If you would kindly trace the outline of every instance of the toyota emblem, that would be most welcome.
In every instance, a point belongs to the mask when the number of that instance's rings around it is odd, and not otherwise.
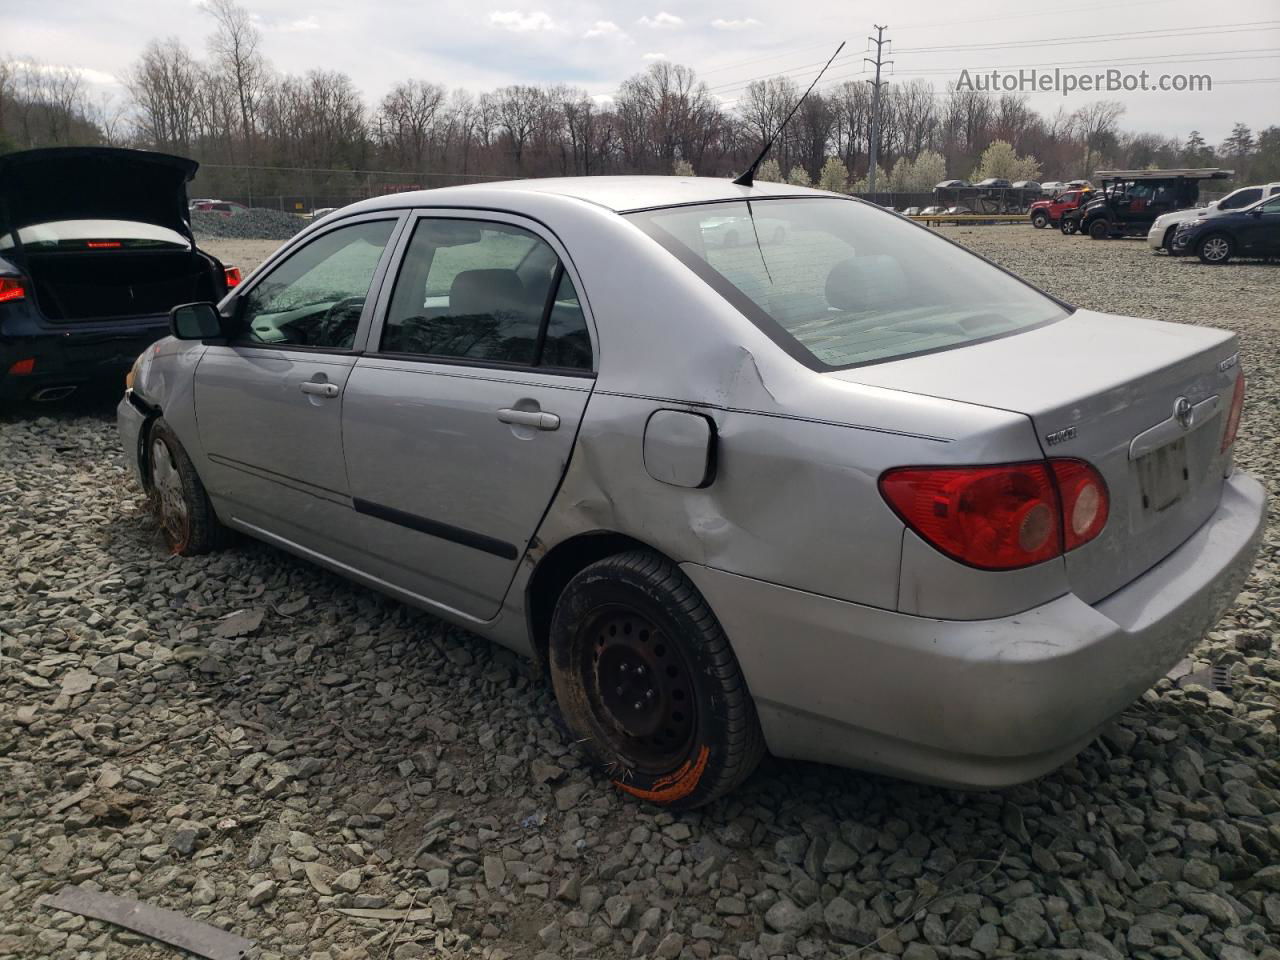
[[[1191,402],[1185,397],[1180,397],[1175,401],[1174,410],[1174,417],[1180,424],[1184,430],[1188,430],[1192,427],[1194,419],[1194,408]]]

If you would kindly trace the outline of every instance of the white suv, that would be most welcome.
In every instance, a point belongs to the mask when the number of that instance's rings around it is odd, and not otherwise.
[[[1239,188],[1226,196],[1205,206],[1175,211],[1162,215],[1153,222],[1147,237],[1149,246],[1156,252],[1170,250],[1174,232],[1179,223],[1222,212],[1244,208],[1264,198],[1280,194],[1280,182]]]

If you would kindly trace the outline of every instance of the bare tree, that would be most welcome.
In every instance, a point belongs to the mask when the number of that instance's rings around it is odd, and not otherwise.
[[[1124,105],[1120,101],[1094,101],[1074,113],[1075,129],[1083,144],[1084,150],[1082,175],[1086,177],[1091,175],[1095,156],[1100,154],[1103,147],[1114,139],[1118,125],[1118,121],[1125,111]]]
[[[251,168],[255,160],[255,131],[259,103],[271,81],[270,69],[260,51],[260,33],[253,23],[247,10],[231,0],[207,0],[203,9],[214,18],[216,29],[209,43],[216,67],[222,72],[235,96],[247,162]],[[250,174],[249,189],[252,196],[252,174]]]

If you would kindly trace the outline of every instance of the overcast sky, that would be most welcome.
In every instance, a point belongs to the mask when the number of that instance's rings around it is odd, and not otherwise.
[[[1109,66],[1130,72],[1210,74],[1214,83],[1211,93],[1034,93],[1031,103],[1045,114],[1105,97],[1126,103],[1123,127],[1183,137],[1195,128],[1216,144],[1238,119],[1257,129],[1280,122],[1280,82],[1233,82],[1280,79],[1280,4],[1275,0],[1240,0],[1218,6],[1199,0],[1080,0],[1075,4],[1042,6],[1008,0],[962,5],[949,0],[901,0],[872,4],[840,0],[707,2],[584,0],[376,0],[366,3],[343,0],[245,0],[264,33],[264,52],[278,70],[300,73],[317,66],[347,72],[373,104],[396,79],[416,77],[479,91],[508,83],[570,83],[605,97],[625,78],[659,57],[692,66],[723,101],[730,104],[749,80],[784,72],[806,83],[842,38],[850,43],[827,76],[835,81],[868,76],[859,72],[873,22],[888,25],[893,81],[922,75],[941,90],[961,73],[1038,66],[1092,74]],[[146,0],[90,5],[81,0],[44,0],[10,6],[4,21],[10,55],[81,69],[96,91],[119,90],[118,78],[151,37],[178,36],[201,56],[212,24],[197,2]]]

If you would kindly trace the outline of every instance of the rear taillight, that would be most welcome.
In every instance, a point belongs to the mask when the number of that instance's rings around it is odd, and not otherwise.
[[[28,357],[13,363],[8,370],[9,375],[16,376],[27,376],[32,374],[35,369],[35,357]]]
[[[21,300],[26,297],[26,288],[23,279],[18,277],[0,277],[0,303]]]
[[[879,480],[881,495],[911,529],[946,555],[971,566],[992,570],[1016,569],[1049,560],[1096,537],[1107,521],[1108,499],[1105,483],[1096,470],[1085,462],[1070,458],[980,467],[911,467],[890,469]]]
[[[1106,524],[1109,512],[1109,496],[1105,482],[1097,470],[1082,460],[1062,458],[1048,461],[1057,484],[1062,504],[1062,522],[1065,550],[1069,551],[1095,538]]]
[[[121,241],[87,241],[87,247],[90,249],[118,249],[122,247]]]
[[[1245,390],[1245,376],[1242,368],[1237,377],[1233,392],[1232,399],[1225,426],[1220,452],[1225,452],[1230,448],[1237,438],[1242,413]]]
[[[242,273],[240,268],[235,266],[228,266],[224,268],[227,288],[232,289],[239,285],[242,279]]]

